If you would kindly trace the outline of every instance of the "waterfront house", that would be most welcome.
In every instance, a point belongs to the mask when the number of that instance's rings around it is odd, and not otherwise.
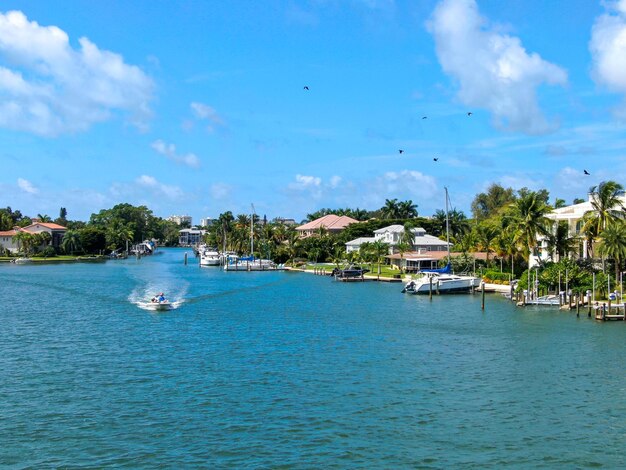
[[[67,230],[67,228],[58,224],[49,222],[38,222],[38,221],[26,227],[14,227],[14,229],[0,232],[0,246],[12,253],[17,253],[19,249],[18,244],[14,237],[20,232],[25,232],[35,234],[45,232],[50,233],[50,241],[49,246],[51,246],[58,250],[59,249],[63,238]]]
[[[576,258],[586,258],[590,250],[588,244],[589,242],[585,239],[583,231],[584,222],[583,218],[586,213],[594,211],[592,203],[597,194],[589,192],[587,201],[556,209],[555,209],[546,216],[554,222],[553,230],[555,230],[558,223],[563,221],[567,223],[569,237],[580,237],[581,242],[578,251],[569,254]],[[537,255],[531,254],[529,261],[530,268],[551,258],[557,260],[556,254],[549,252],[548,241],[546,237],[538,236],[539,246],[539,250]],[[621,195],[619,198],[623,206],[626,206],[626,195]]]
[[[391,225],[374,231],[374,237],[363,237],[350,241],[346,243],[346,252],[359,251],[361,245],[367,242],[375,242],[380,241],[389,244],[389,254],[397,253],[397,245],[401,242],[405,228],[401,225]],[[428,252],[432,251],[437,252],[447,252],[447,242],[426,233],[425,229],[421,228],[411,228],[412,237],[411,250],[417,252]]]
[[[179,231],[179,246],[194,246],[200,244],[202,241],[203,236],[207,233],[206,230],[198,229],[193,227],[188,229],[183,229]]]
[[[338,233],[345,229],[348,225],[360,222],[348,216],[339,216],[332,214],[327,215],[307,223],[296,228],[296,230],[299,234],[300,238],[305,238],[317,233],[320,229],[324,229],[331,233]]]

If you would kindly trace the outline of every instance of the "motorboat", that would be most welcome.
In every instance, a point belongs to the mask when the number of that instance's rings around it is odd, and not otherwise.
[[[480,277],[461,275],[457,275],[450,273],[426,272],[418,273],[418,277],[407,282],[402,292],[413,294],[428,294],[431,292],[437,294],[460,293],[470,292],[480,287],[481,281]]]
[[[224,271],[270,271],[277,270],[278,266],[271,260],[267,259],[258,259],[253,256],[249,256],[247,257],[237,257],[233,258],[227,257],[223,267]]]
[[[356,265],[350,265],[343,269],[337,268],[333,269],[331,274],[335,279],[342,278],[340,279],[353,278],[361,278],[365,273],[369,272],[369,270]]]
[[[165,311],[173,309],[174,307],[172,303],[166,300],[165,301],[159,302],[148,302],[144,303],[144,307],[150,310],[161,311]]]
[[[200,252],[200,266],[218,266],[222,263],[222,258],[219,252],[214,249],[206,248]]]
[[[14,260],[12,260],[13,263],[18,264],[24,264],[31,263],[33,260],[30,258],[20,257],[22,258],[17,258]]]
[[[519,304],[526,305],[540,305],[557,306],[561,305],[562,301],[558,295],[550,294],[552,295],[546,295],[527,299]]]
[[[149,301],[143,304],[147,309],[160,311],[169,310],[173,308],[173,304],[165,297],[162,292],[154,297]]]

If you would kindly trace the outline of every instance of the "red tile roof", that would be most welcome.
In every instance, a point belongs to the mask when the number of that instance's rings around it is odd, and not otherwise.
[[[54,230],[67,230],[67,228],[58,224],[49,222],[36,222],[24,228],[28,229],[37,225],[38,225]]]
[[[0,231],[0,236],[5,236],[3,237],[11,236],[11,237],[17,234],[17,231],[15,230],[12,230],[8,231]]]
[[[310,222],[296,228],[297,231],[314,230],[323,227],[330,230],[339,230],[343,229],[350,224],[354,223],[358,223],[358,221],[354,219],[347,216],[339,216],[332,214],[327,215]]]

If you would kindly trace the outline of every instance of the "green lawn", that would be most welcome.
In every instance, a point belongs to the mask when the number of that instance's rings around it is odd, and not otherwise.
[[[98,255],[94,257],[89,257],[74,255],[60,255],[52,257],[30,257],[33,263],[54,262],[80,261],[91,260],[105,260],[106,257]],[[8,257],[4,256],[0,258],[0,262],[10,262],[18,257]]]
[[[313,270],[317,269],[322,270],[329,274],[337,265],[330,263],[310,263],[305,266],[305,270]],[[380,278],[392,278],[396,275],[400,275],[400,271],[397,269],[393,269],[388,265],[380,265],[381,271]],[[358,265],[364,268],[369,269],[371,271],[365,275],[367,276],[377,276],[378,270],[377,264],[371,264],[366,263]],[[404,277],[404,274],[401,276]]]

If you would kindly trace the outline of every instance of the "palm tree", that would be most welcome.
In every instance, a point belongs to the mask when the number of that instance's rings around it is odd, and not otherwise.
[[[384,242],[381,240],[377,240],[371,243],[372,251],[376,257],[377,265],[378,277],[380,277],[381,271],[381,260],[385,255],[389,253],[389,244]]]
[[[45,246],[44,247],[48,246],[52,240],[52,235],[48,232],[44,231],[39,233],[40,239],[41,244]]]
[[[23,252],[27,257],[30,252],[33,242],[33,234],[23,231],[18,231],[14,236],[14,241],[17,243],[18,251]]]
[[[294,230],[288,234],[287,241],[287,252],[289,257],[289,261],[293,262],[297,254],[297,252],[300,242],[300,238],[298,233]]]
[[[410,248],[410,250],[412,250],[414,245],[415,245],[415,236],[413,232],[412,231],[413,227],[411,223],[407,222],[404,226],[404,229],[401,236],[400,241],[402,243],[403,243],[407,244]]]
[[[622,185],[613,181],[602,182],[598,185],[590,188],[590,192],[592,195],[590,202],[597,221],[599,232],[606,228],[609,223],[619,218],[623,218],[625,209],[620,197],[623,193],[624,189]]]
[[[398,202],[398,218],[407,219],[414,218],[418,217],[417,206],[418,205],[414,204],[412,200],[406,200],[408,201]]]
[[[546,216],[551,210],[550,206],[546,204],[537,192],[529,191],[509,205],[508,209],[505,215],[507,225],[511,227],[514,233],[514,240],[520,246],[527,257],[531,254],[535,254],[538,243],[538,236],[545,236],[549,235],[548,225],[552,222]]]
[[[495,241],[496,250],[497,254],[503,258],[505,257],[509,257],[511,264],[511,275],[514,276],[514,267],[515,257],[518,253],[518,248],[515,242],[515,234],[513,230],[509,228],[504,228],[500,230],[500,231],[498,236]],[[502,272],[502,265],[501,270]]]
[[[455,208],[449,211],[448,219],[450,234],[452,238],[456,239],[469,231],[471,227],[467,218],[463,211],[460,211]],[[445,217],[444,219],[444,232],[445,230]]]
[[[382,219],[395,219],[399,218],[399,205],[398,200],[394,198],[393,200],[386,199],[385,204],[381,209]]]
[[[584,214],[583,221],[584,221],[583,230],[586,236],[588,253],[593,253],[593,242],[611,222],[624,217],[625,208],[620,197],[623,193],[624,189],[622,185],[613,181],[606,181],[590,188],[591,197],[590,201],[592,209]]]
[[[446,230],[446,213],[444,210],[438,209],[432,217],[432,220],[437,222],[433,226],[433,235],[438,236],[445,234]]]
[[[558,261],[563,257],[568,257],[569,253],[575,251],[578,246],[579,240],[577,237],[569,237],[569,224],[565,221],[559,221],[555,226],[554,233],[548,236],[548,247],[551,258],[553,254],[557,255],[556,261]]]
[[[500,232],[499,228],[494,225],[494,224],[487,221],[482,221],[477,224],[475,228],[478,244],[478,248],[482,251],[486,251],[486,261],[489,265],[489,257],[490,253],[494,248],[495,242]]]
[[[50,216],[46,215],[38,214],[37,217],[40,221],[41,222],[47,223],[52,222],[52,220]]]
[[[626,258],[626,222],[622,220],[619,220],[608,224],[599,236],[598,252],[604,257],[615,260],[615,275],[617,280],[618,278],[621,264]]]
[[[411,250],[411,246],[405,242],[401,242],[396,245],[396,249],[399,254],[400,254],[400,271],[401,275],[404,272],[403,267],[404,253],[408,252]]]
[[[61,246],[66,253],[74,254],[74,253],[80,245],[80,239],[78,231],[74,230],[67,230],[65,233],[61,242]]]

